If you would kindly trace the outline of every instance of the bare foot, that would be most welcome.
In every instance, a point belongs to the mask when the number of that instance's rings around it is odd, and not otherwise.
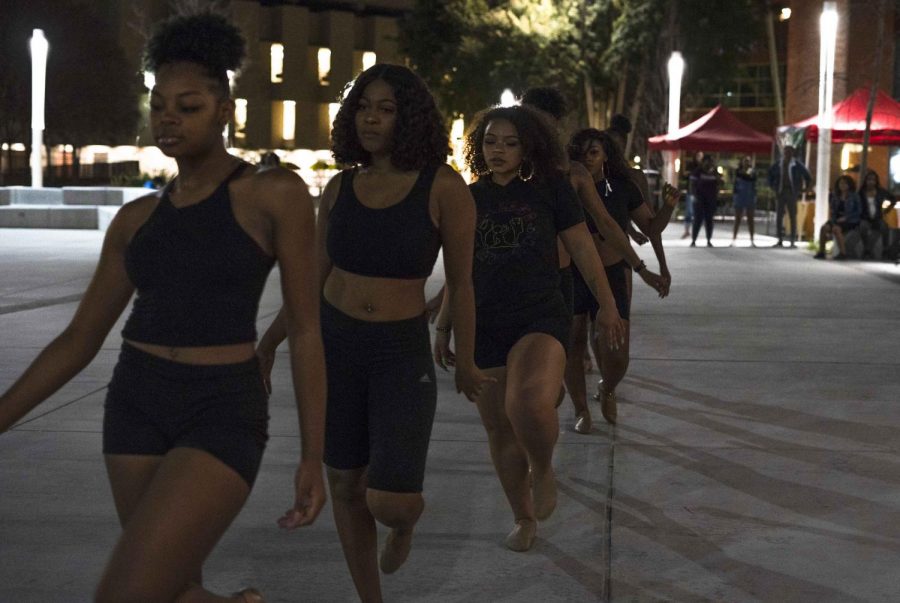
[[[406,560],[410,552],[412,536],[412,530],[404,530],[392,529],[385,541],[384,547],[381,553],[379,566],[382,572],[386,574],[391,574],[397,571],[403,564]]]
[[[606,421],[611,424],[615,424],[617,419],[617,398],[614,390],[611,392],[604,392],[601,401],[601,412]]]
[[[592,427],[592,419],[589,410],[585,410],[578,413],[574,429],[576,433],[583,434],[587,434],[591,433]]]
[[[516,521],[516,526],[505,539],[505,543],[506,547],[515,552],[525,552],[532,548],[536,535],[536,521],[533,519],[521,519]]]
[[[237,603],[265,603],[264,599],[259,591],[253,588],[246,588],[231,595]]]

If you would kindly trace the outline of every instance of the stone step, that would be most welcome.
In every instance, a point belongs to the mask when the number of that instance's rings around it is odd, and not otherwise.
[[[0,206],[15,205],[36,205],[43,206],[58,205],[62,206],[64,202],[63,193],[63,189],[57,188],[36,188],[20,186],[0,188]]]
[[[106,206],[88,205],[74,206],[52,205],[33,205],[29,204],[0,206],[0,228],[76,229],[97,230],[105,231],[113,217],[118,210],[118,206]]]

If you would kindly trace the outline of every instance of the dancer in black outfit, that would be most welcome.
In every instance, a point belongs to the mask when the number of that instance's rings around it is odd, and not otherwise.
[[[643,233],[653,240],[658,262],[662,266],[667,265],[659,234],[666,224],[671,212],[667,211],[655,215],[645,202],[617,143],[609,133],[593,129],[586,129],[575,133],[568,147],[571,160],[584,165],[591,175],[608,211],[623,228],[632,220]],[[595,336],[590,339],[602,377],[600,398],[602,415],[610,424],[617,421],[617,403],[615,388],[624,376],[629,362],[631,279],[630,271],[619,250],[598,239],[597,247],[620,314],[625,324],[626,336],[623,344],[612,349]],[[573,328],[573,357],[584,353],[586,323],[592,322],[596,308],[581,275],[575,271],[575,300],[577,316]],[[678,201],[678,191],[667,183],[663,188],[664,203],[670,211]],[[566,374],[574,375],[584,383],[583,363],[570,361]],[[669,293],[667,288],[660,293],[661,298]]]
[[[478,208],[478,220],[473,273],[476,301],[475,363],[499,383],[489,386],[475,399],[489,438],[491,456],[514,515],[515,527],[506,539],[506,547],[518,552],[530,549],[535,539],[536,521],[548,518],[556,506],[557,495],[552,459],[559,428],[555,405],[562,382],[571,317],[559,287],[557,235],[584,273],[594,295],[605,300],[608,287],[595,247],[586,228],[579,201],[560,168],[565,158],[550,123],[538,112],[523,106],[490,110],[477,117],[466,139],[466,162],[479,179],[471,188]],[[438,319],[439,329],[435,344],[435,360],[443,367],[450,353],[449,342],[450,314],[444,306]],[[533,478],[533,493],[529,481],[529,470]]]
[[[178,162],[178,177],[161,192],[124,205],[107,231],[97,270],[69,326],[44,350],[15,384],[0,398],[0,431],[4,430],[70,380],[92,360],[134,292],[138,294],[123,333],[123,348],[106,396],[102,446],[122,531],[97,590],[95,601],[262,601],[252,588],[228,598],[216,596],[200,587],[201,565],[243,505],[255,479],[267,437],[267,396],[255,354],[255,321],[260,296],[273,263],[279,263],[302,439],[294,505],[279,521],[284,529],[309,524],[315,519],[325,501],[322,462],[325,391],[323,354],[319,327],[318,296],[305,285],[315,271],[313,204],[301,179],[285,169],[259,170],[226,153],[222,133],[234,112],[226,71],[239,69],[245,46],[237,29],[220,17],[204,14],[164,22],[147,45],[145,63],[157,77],[150,101],[150,124],[159,149]]]
[[[475,216],[474,202],[462,178],[445,163],[449,143],[444,123],[424,82],[404,66],[379,64],[360,74],[344,100],[334,122],[333,151],[338,163],[358,166],[341,172],[327,185],[319,208],[318,235],[323,336],[327,363],[328,389],[325,453],[336,524],[348,566],[361,600],[381,601],[379,566],[384,573],[396,572],[409,555],[413,530],[425,507],[422,492],[427,452],[436,403],[436,382],[431,356],[424,285],[443,246],[449,304],[458,328],[456,388],[472,399],[488,379],[474,365],[474,305],[471,275]],[[267,370],[283,334],[279,317],[261,340],[260,352]],[[378,560],[376,520],[392,529]]]

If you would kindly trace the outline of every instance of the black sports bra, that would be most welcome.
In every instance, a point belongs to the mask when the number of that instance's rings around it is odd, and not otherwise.
[[[137,292],[131,313],[122,332],[124,338],[139,342],[178,347],[223,345],[256,341],[255,324],[260,297],[274,261],[238,223],[233,213],[227,185],[249,165],[243,162],[206,200],[178,209],[169,198],[171,183],[165,188],[155,210],[135,234],[125,252],[126,271]]]
[[[328,254],[334,265],[344,271],[365,276],[402,279],[426,279],[431,273],[441,246],[440,233],[433,223],[429,211],[430,192],[439,165],[422,168],[411,191],[403,200],[386,208],[374,209],[361,204],[353,189],[353,180],[357,170],[345,170],[342,174],[340,189],[336,200],[329,213],[326,243]]]

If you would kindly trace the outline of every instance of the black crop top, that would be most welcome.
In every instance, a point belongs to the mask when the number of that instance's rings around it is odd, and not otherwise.
[[[134,235],[125,252],[125,271],[138,292],[131,313],[122,332],[124,338],[143,343],[180,347],[223,345],[256,341],[255,324],[259,301],[274,259],[263,251],[235,219],[227,186],[248,164],[243,163],[209,197],[193,205],[177,208],[169,201],[170,184],[165,188],[155,210]]]
[[[375,209],[364,206],[354,194],[353,181],[356,170],[345,170],[342,174],[339,193],[329,214],[326,242],[328,255],[335,266],[344,271],[364,276],[403,279],[426,279],[431,273],[441,246],[440,232],[433,224],[429,210],[430,191],[439,165],[422,168],[411,191],[403,200],[385,208]]]

